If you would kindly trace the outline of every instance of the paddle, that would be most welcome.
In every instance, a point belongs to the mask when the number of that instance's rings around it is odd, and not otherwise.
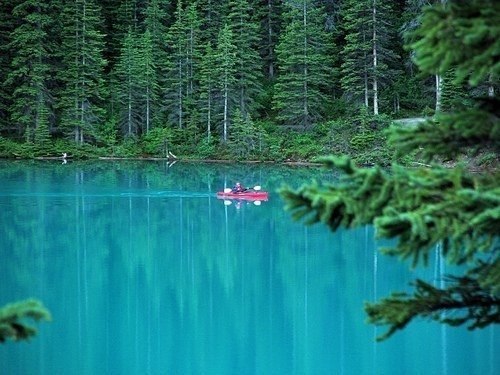
[[[261,190],[261,186],[257,185],[250,189],[255,191],[259,191]],[[232,191],[232,189],[230,188],[225,188],[224,191],[224,193],[231,193]],[[248,190],[250,190],[249,188]]]

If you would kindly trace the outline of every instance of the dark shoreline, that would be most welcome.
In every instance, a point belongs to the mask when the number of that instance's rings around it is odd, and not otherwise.
[[[299,161],[272,161],[268,160],[264,161],[256,160],[247,160],[243,161],[239,160],[219,159],[178,159],[158,157],[110,157],[82,158],[76,159],[71,156],[65,158],[52,156],[39,156],[34,158],[14,157],[5,157],[0,159],[17,161],[22,160],[74,160],[95,160],[126,161],[166,161],[170,162],[197,163],[204,163],[235,164],[239,163],[244,164],[274,164],[296,166],[320,166],[324,164],[319,162]]]

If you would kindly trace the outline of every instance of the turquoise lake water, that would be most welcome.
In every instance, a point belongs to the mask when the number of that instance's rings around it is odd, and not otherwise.
[[[306,227],[291,220],[275,190],[285,183],[296,187],[313,178],[334,182],[336,175],[314,168],[261,165],[213,165],[155,162],[24,162],[0,162],[0,305],[30,297],[42,300],[52,313],[53,322],[38,324],[39,334],[29,342],[0,344],[0,374],[212,374],[216,375],[237,374],[472,374],[500,374],[499,327],[470,332],[420,320],[387,341],[377,344],[374,339],[386,329],[366,324],[363,303],[385,297],[393,290],[408,290],[408,283],[417,276],[438,284],[444,282],[442,275],[453,271],[436,255],[427,268],[410,271],[409,265],[379,254],[371,227],[333,233],[321,225]],[[237,181],[250,185],[260,185],[271,193],[269,202],[229,204],[215,198],[215,192]]]

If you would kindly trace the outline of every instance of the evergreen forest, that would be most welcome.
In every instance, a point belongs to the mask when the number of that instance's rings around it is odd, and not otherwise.
[[[318,156],[333,153],[349,154],[362,164],[388,163],[393,152],[385,146],[382,130],[390,125],[392,119],[429,116],[440,110],[449,110],[466,103],[472,97],[484,94],[485,86],[473,90],[465,84],[456,85],[444,74],[422,72],[413,59],[412,33],[420,24],[423,7],[440,1],[426,0],[227,0],[221,1],[199,0],[46,0],[0,1],[0,157],[57,156],[64,152],[74,157],[165,157],[172,155],[193,159],[309,161]]]

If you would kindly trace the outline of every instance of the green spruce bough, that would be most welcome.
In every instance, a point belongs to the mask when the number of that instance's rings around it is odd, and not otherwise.
[[[403,329],[415,318],[423,317],[454,326],[466,324],[469,329],[481,328],[500,322],[500,261],[499,257],[500,199],[500,177],[497,169],[484,172],[470,172],[464,167],[446,168],[435,165],[429,168],[407,169],[394,164],[389,172],[378,168],[367,169],[357,168],[349,159],[332,157],[324,160],[328,166],[340,168],[344,173],[343,179],[336,186],[324,186],[313,183],[295,191],[287,188],[281,191],[295,219],[303,219],[308,223],[323,222],[333,230],[373,224],[379,237],[398,239],[398,244],[384,252],[411,261],[413,266],[424,265],[438,246],[449,263],[464,266],[464,274],[448,276],[445,288],[436,287],[423,280],[416,280],[414,294],[396,293],[375,303],[366,303],[365,309],[370,323],[388,326],[388,331],[377,339],[382,340]],[[500,65],[497,58],[500,47],[500,27],[496,21],[500,12],[500,3],[492,1],[478,0],[469,2],[449,1],[426,9],[414,43],[411,47],[415,50],[417,66],[431,74],[455,73],[453,79],[456,85],[465,84],[477,90],[499,83]],[[472,155],[479,150],[493,154],[497,163],[500,140],[500,123],[498,117],[498,99],[491,90],[484,89],[484,98],[477,94],[472,104],[458,112],[442,113],[433,120],[415,128],[395,128],[390,131],[389,140],[398,152],[405,154],[418,150],[429,162]]]
[[[16,341],[29,339],[37,333],[36,329],[26,323],[27,318],[37,321],[50,321],[51,317],[49,311],[44,307],[42,303],[36,300],[30,299],[23,301],[17,302],[6,305],[0,309],[0,343],[2,343],[9,339]]]

